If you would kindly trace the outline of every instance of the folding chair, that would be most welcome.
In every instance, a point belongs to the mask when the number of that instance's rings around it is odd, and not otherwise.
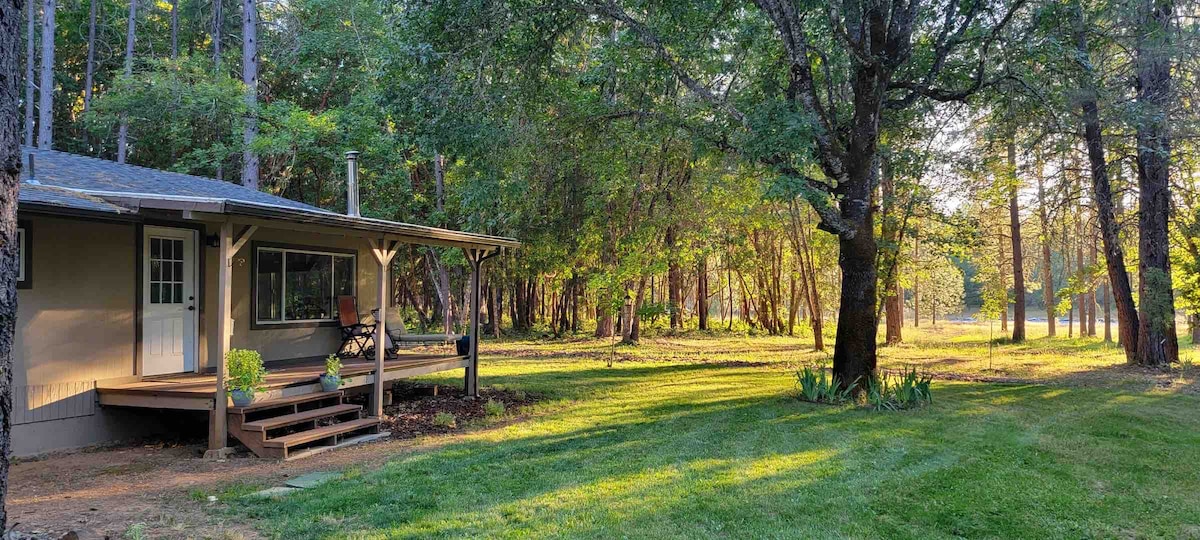
[[[375,327],[361,322],[357,307],[356,298],[352,296],[339,296],[337,300],[339,324],[342,337],[342,342],[337,354],[352,356],[356,354],[366,357],[373,357],[375,341],[374,339]]]

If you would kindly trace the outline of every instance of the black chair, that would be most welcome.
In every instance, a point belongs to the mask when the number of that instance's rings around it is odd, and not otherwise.
[[[361,323],[357,307],[356,298],[352,296],[338,296],[338,311],[339,325],[342,337],[342,343],[337,354],[349,356],[359,355],[370,358],[374,356],[375,338],[375,326]],[[353,349],[357,347],[357,352]]]

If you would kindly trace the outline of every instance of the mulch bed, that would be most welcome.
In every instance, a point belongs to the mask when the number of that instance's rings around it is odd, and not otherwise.
[[[490,388],[480,388],[480,399],[465,399],[465,394],[460,387],[402,382],[393,386],[393,401],[384,411],[393,438],[406,439],[433,434],[449,433],[462,430],[470,423],[488,417],[485,406],[490,399],[505,404],[505,416],[511,416],[523,407],[535,402],[538,398],[522,391]],[[435,415],[445,412],[454,415],[455,421],[453,426],[434,424]]]

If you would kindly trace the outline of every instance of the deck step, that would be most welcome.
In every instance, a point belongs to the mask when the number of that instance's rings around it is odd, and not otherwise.
[[[362,406],[353,404],[340,404],[332,406],[309,410],[281,416],[268,418],[242,424],[242,429],[248,431],[259,431],[264,432],[270,430],[328,417],[332,417],[361,410]]]
[[[380,426],[379,418],[369,417],[316,428],[311,430],[303,431],[275,438],[268,439],[262,444],[268,448],[287,448],[310,442],[328,438],[366,428]]]
[[[245,407],[228,407],[229,414],[244,414],[248,412],[279,407],[338,397],[343,396],[343,391],[339,391],[313,393],[254,402]]]

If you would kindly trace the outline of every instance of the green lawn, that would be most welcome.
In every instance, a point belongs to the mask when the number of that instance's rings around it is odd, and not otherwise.
[[[277,500],[238,499],[222,511],[253,519],[265,534],[281,538],[577,537],[589,538],[1032,537],[1200,537],[1200,400],[1186,382],[1162,389],[1133,388],[1124,375],[1113,384],[1039,384],[935,383],[935,404],[921,411],[883,413],[795,401],[792,365],[824,359],[822,354],[794,352],[803,342],[786,338],[686,337],[651,339],[638,349],[618,348],[615,367],[605,367],[610,345],[596,340],[487,343],[481,383],[533,391],[548,398],[524,419],[446,439],[430,439],[426,450],[398,455],[382,469],[351,471],[347,479]],[[1120,354],[1084,340],[1061,346],[1041,340],[1030,346],[1003,346],[992,358],[1017,367],[1036,355],[1053,367],[1022,370],[1052,381],[1089,350],[1114,361],[1083,360],[1090,370],[1118,371]],[[961,370],[987,370],[978,357],[979,328],[912,336],[931,340],[926,365],[947,369],[940,358],[962,357]],[[919,363],[917,348],[888,349],[884,363]]]

